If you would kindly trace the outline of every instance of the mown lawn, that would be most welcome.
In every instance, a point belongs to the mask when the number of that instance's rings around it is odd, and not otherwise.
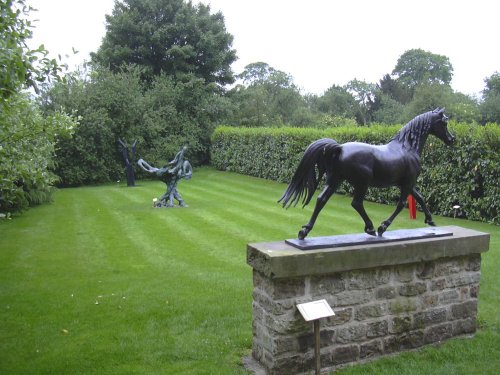
[[[308,220],[312,207],[284,210],[276,202],[286,185],[206,168],[196,169],[192,181],[181,181],[179,189],[189,207],[170,209],[152,209],[152,199],[163,194],[164,184],[156,181],[138,182],[138,187],[128,188],[122,183],[101,186],[58,190],[54,203],[34,208],[13,220],[0,222],[0,374],[245,374],[240,358],[250,352],[252,337],[252,287],[251,268],[246,265],[246,243],[294,238],[300,226]],[[481,326],[474,339],[456,339],[439,346],[340,370],[337,374],[496,374],[500,368],[499,300],[500,290],[496,276],[500,265],[500,227],[474,222],[436,217],[437,225],[459,225],[492,234],[490,251],[483,256],[479,319]],[[350,198],[336,195],[322,212],[312,236],[360,232],[364,226],[350,205]],[[367,210],[376,224],[390,215],[392,207],[366,203]],[[415,222],[408,219],[408,212],[404,210],[390,229],[423,227],[422,213]]]

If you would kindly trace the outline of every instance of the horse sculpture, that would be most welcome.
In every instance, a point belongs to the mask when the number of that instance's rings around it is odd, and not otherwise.
[[[416,182],[421,170],[421,154],[428,135],[432,134],[448,145],[453,145],[455,138],[448,130],[447,125],[448,118],[444,113],[444,109],[437,108],[416,117],[408,123],[385,145],[373,145],[357,142],[339,144],[334,140],[325,138],[315,141],[308,146],[289,185],[279,200],[286,209],[302,200],[303,207],[309,203],[323,176],[326,175],[326,185],[319,195],[310,221],[302,227],[298,234],[298,239],[303,240],[312,229],[321,210],[343,181],[350,183],[354,189],[352,206],[362,218],[365,224],[364,231],[368,234],[382,236],[404,206],[408,195],[412,194],[423,210],[426,224],[435,226],[430,212],[426,206],[422,195],[416,187]],[[389,218],[381,223],[376,232],[373,225],[364,208],[363,203],[368,187],[384,188],[396,185],[400,190],[400,196],[395,210]]]
[[[150,165],[144,160],[142,158],[137,161],[138,165],[145,171],[153,174],[167,185],[166,193],[156,202],[154,203],[154,207],[174,207],[174,198],[176,199],[181,207],[186,207],[185,203],[181,196],[177,190],[177,184],[179,180],[183,178],[187,180],[191,179],[192,175],[192,168],[190,162],[184,159],[184,154],[188,147],[184,146],[176,155],[174,159],[161,168],[157,168]]]

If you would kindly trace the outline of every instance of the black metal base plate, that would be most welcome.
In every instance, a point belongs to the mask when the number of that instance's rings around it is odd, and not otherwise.
[[[383,236],[372,236],[365,233],[352,234],[333,236],[317,237],[307,238],[303,240],[295,239],[289,239],[285,240],[286,243],[301,250],[310,250],[361,245],[367,245],[401,241],[452,236],[453,232],[439,228],[420,228],[416,229],[404,229],[384,232]]]

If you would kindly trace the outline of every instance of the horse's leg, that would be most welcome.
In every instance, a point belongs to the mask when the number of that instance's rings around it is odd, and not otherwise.
[[[326,203],[329,199],[335,192],[338,185],[337,184],[331,185],[328,184],[324,189],[318,196],[314,210],[312,215],[309,221],[305,226],[304,224],[298,234],[298,239],[303,240],[312,229],[317,218],[320,212]]]
[[[377,231],[379,236],[382,236],[383,234],[391,224],[395,218],[401,211],[405,206],[406,201],[409,194],[410,189],[405,188],[401,188],[400,198],[399,199],[395,210],[391,216],[386,220],[382,222]]]
[[[367,234],[375,236],[376,234],[374,227],[372,222],[368,216],[364,208],[363,202],[367,191],[367,185],[362,187],[355,187],[353,198],[351,205],[358,213],[362,218],[365,224],[364,230]]]
[[[435,226],[435,224],[432,219],[432,216],[430,212],[427,207],[423,197],[419,190],[415,187],[412,190],[412,194],[421,207],[424,212],[425,218],[424,223],[429,225],[431,226]]]

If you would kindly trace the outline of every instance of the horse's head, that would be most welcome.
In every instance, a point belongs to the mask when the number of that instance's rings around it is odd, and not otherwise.
[[[444,114],[444,108],[438,108],[433,111],[434,115],[432,121],[430,129],[430,134],[432,134],[444,142],[445,144],[450,146],[454,144],[455,138],[449,131],[447,126],[449,118]]]

